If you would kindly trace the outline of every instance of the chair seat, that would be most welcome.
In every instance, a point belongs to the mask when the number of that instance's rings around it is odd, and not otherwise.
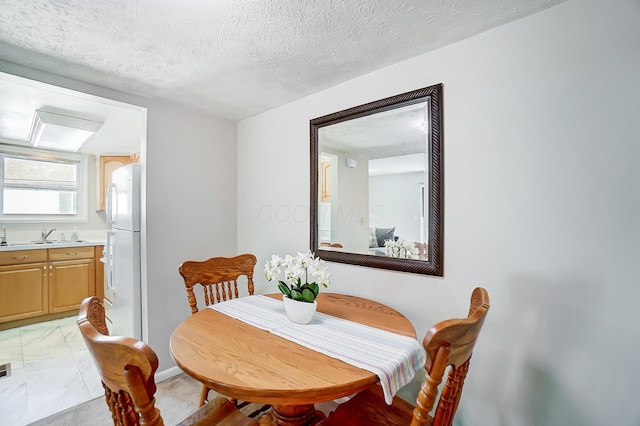
[[[227,399],[222,397],[217,397],[203,406],[194,413],[175,426],[202,426],[207,425],[232,426],[258,425],[257,421],[247,417],[237,409],[234,403]]]
[[[413,406],[404,400],[396,396],[391,405],[387,405],[384,398],[382,387],[378,385],[373,385],[360,392],[348,401],[339,405],[336,410],[332,412],[328,418],[318,424],[326,426],[370,426],[374,425],[397,426],[407,426],[411,424],[412,418]]]

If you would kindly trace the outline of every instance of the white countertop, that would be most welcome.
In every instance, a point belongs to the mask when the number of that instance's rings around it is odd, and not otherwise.
[[[54,241],[46,243],[20,242],[10,243],[6,246],[0,246],[0,251],[6,251],[29,250],[42,249],[66,247],[75,247],[88,246],[105,245],[105,242],[101,241],[91,241],[82,240],[73,242],[69,241]]]

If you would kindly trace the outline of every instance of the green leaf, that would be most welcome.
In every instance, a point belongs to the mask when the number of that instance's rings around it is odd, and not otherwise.
[[[279,289],[285,296],[290,297],[291,297],[291,291],[288,286],[287,284],[282,281],[279,281],[278,287]]]
[[[299,301],[303,301],[303,293],[296,289],[292,289],[291,292],[291,296],[290,294],[291,299]]]
[[[319,293],[319,286],[317,283],[313,282],[308,285],[308,288],[313,292],[315,297],[317,297]]]
[[[302,292],[302,297],[303,301],[308,302],[312,302],[315,300],[316,296],[316,295],[311,289],[307,288],[305,288]]]

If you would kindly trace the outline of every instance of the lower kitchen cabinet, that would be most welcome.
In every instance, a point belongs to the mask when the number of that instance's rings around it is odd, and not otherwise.
[[[0,252],[0,322],[6,322],[39,316],[48,313],[48,295],[47,250],[21,250]]]
[[[83,299],[96,294],[96,263],[94,246],[59,248],[0,252],[0,322],[8,326],[10,322],[41,317],[46,320],[48,315],[76,311]]]
[[[84,298],[95,294],[95,269],[94,246],[87,247],[77,247],[49,249],[49,281],[48,285],[49,301],[49,313],[56,313],[78,309],[80,304]]]
[[[47,263],[33,263],[10,266],[0,266],[0,322],[4,322],[40,316],[48,313]]]

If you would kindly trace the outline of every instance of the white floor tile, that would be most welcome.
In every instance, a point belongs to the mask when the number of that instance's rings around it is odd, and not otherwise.
[[[78,329],[77,322],[77,317],[75,316],[68,316],[70,317],[61,318],[57,320],[56,320],[61,329],[63,329],[66,327],[72,327],[76,329]]]
[[[27,424],[28,410],[27,387],[26,380],[18,375],[12,373],[12,377],[4,378],[0,381],[0,411],[3,415],[0,419],[0,424],[12,425],[19,426]]]
[[[6,331],[0,332],[0,363],[11,362],[11,369],[20,368],[23,366],[23,356],[21,340],[19,330],[18,332],[10,333],[6,333]]]
[[[0,341],[2,341],[6,338],[9,338],[17,336],[19,337],[21,333],[21,329],[19,328],[11,328],[13,329],[1,330],[0,333]]]
[[[87,349],[80,351],[74,351],[73,356],[86,385],[92,397],[96,397],[104,395],[104,390],[98,371],[92,358]]]
[[[80,373],[76,365],[69,367],[51,367],[46,369],[46,374],[42,374],[42,368],[36,368],[24,367],[27,372],[27,392],[29,419],[33,421],[47,416],[78,404],[87,400],[88,390]]]
[[[12,362],[12,373],[10,377],[0,379],[0,425],[22,426],[104,394],[98,373],[75,322],[76,316],[66,318],[0,331],[0,362],[8,361]]]
[[[86,350],[87,347],[83,337],[79,329],[76,324],[74,329],[69,330],[61,329],[63,333],[65,341],[67,345],[71,351],[82,350]]]
[[[62,359],[71,358],[71,351],[67,345],[62,333],[58,327],[54,329],[46,329],[31,331],[23,331],[22,335],[23,353],[24,363],[25,367],[38,364],[42,364],[49,360],[61,358]]]

